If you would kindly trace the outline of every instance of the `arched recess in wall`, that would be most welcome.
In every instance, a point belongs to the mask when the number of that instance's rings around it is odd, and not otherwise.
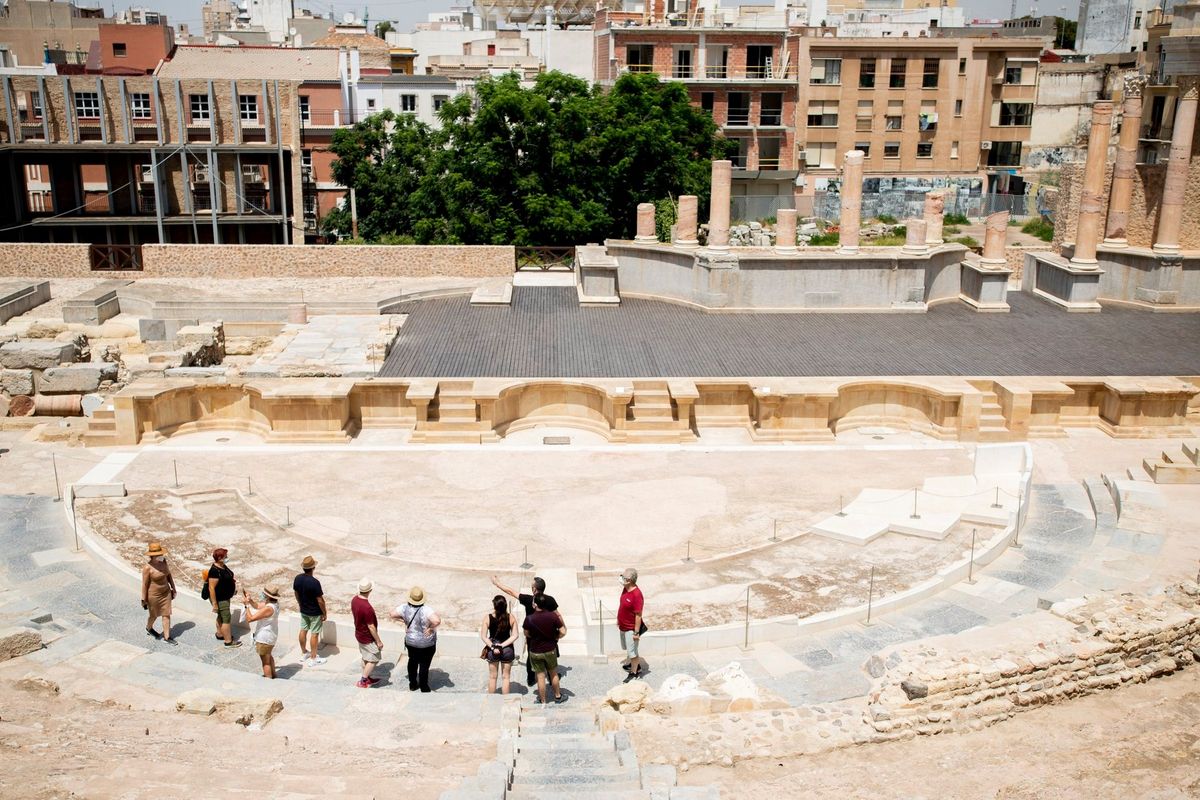
[[[495,407],[494,430],[500,436],[542,425],[569,427],[598,433],[609,440],[613,429],[613,404],[607,392],[601,387],[584,383],[556,382],[539,382],[513,384],[500,391]]]
[[[953,439],[958,437],[958,423],[961,395],[944,393],[931,386],[899,381],[869,381],[845,384],[838,389],[838,397],[830,409],[830,425],[835,434],[868,426],[885,426],[917,431],[942,439]]]

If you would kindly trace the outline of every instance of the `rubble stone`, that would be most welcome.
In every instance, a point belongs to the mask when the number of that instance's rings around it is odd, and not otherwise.
[[[79,348],[76,341],[65,342],[34,340],[19,340],[0,345],[0,367],[11,370],[47,369],[76,361],[79,355]]]

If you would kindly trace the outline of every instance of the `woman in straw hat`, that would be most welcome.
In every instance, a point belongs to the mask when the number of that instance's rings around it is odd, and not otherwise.
[[[425,604],[425,593],[421,587],[413,586],[410,590],[407,603],[395,609],[391,614],[392,619],[401,620],[406,624],[405,645],[409,657],[408,668],[409,687],[410,691],[432,692],[428,682],[429,670],[436,648],[436,629],[441,623],[440,617]]]
[[[246,624],[255,623],[252,637],[256,652],[260,658],[264,677],[272,679],[276,677],[273,649],[278,641],[279,601],[279,591],[273,586],[265,586],[257,598],[252,597],[243,589],[243,597],[245,604],[250,610],[245,617]]]
[[[143,609],[148,610],[147,634],[174,646],[178,644],[171,634],[172,601],[176,595],[176,587],[166,560],[166,551],[159,542],[151,542],[148,548],[147,554],[149,561],[143,568],[142,578],[141,602]],[[161,634],[153,628],[157,617],[162,617],[163,633]]]

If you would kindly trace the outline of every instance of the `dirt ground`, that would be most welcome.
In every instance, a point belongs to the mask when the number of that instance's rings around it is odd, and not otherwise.
[[[890,744],[863,746],[786,761],[764,758],[738,762],[733,768],[697,767],[682,775],[681,783],[702,785],[711,782],[719,784],[725,797],[953,798],[993,798],[997,800],[1032,800],[1036,798],[1138,798],[1142,800],[1171,800],[1200,796],[1200,671],[1195,667],[1173,676],[1028,712],[979,732],[925,737]]]

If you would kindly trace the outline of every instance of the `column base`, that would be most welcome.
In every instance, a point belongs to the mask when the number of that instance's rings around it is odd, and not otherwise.
[[[702,249],[715,253],[728,253],[730,249],[729,245],[713,245],[709,244],[711,245],[707,245]]]
[[[996,270],[1007,269],[1007,261],[1002,259],[993,259],[981,258],[978,263],[978,267],[989,270]]]
[[[934,247],[939,246],[945,244],[945,239],[926,239],[926,245],[930,247]]]
[[[1127,238],[1105,238],[1102,243],[1106,247],[1117,249],[1123,249],[1129,247]]]
[[[644,244],[657,244],[658,242],[657,237],[649,236],[635,236],[633,241],[637,243]]]
[[[927,255],[930,249],[924,245],[912,245],[912,246],[905,244],[901,249],[903,254],[910,255]]]
[[[859,252],[859,246],[847,247],[843,247],[839,246],[835,252],[839,255],[857,255]]]
[[[688,239],[686,240],[677,240],[673,243],[675,247],[686,249],[691,249],[699,247],[699,241],[696,239]]]
[[[1157,254],[1164,255],[1179,255],[1181,252],[1181,246],[1174,244],[1157,244],[1157,243],[1152,246],[1152,251]]]
[[[782,255],[796,255],[799,251],[797,247],[774,247],[774,253]]]
[[[1073,268],[1081,270],[1099,270],[1099,261],[1096,259],[1087,259],[1072,257],[1070,260],[1070,264]]]

